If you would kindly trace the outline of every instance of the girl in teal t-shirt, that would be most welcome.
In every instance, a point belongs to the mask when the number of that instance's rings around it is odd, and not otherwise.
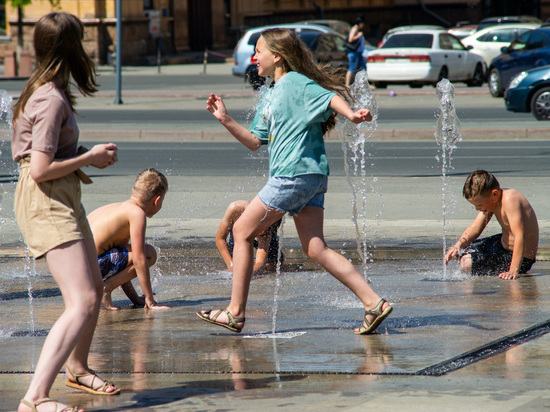
[[[340,114],[356,124],[372,120],[370,112],[364,108],[354,112],[347,103],[349,95],[336,72],[317,66],[311,53],[292,30],[275,28],[263,31],[257,43],[255,55],[260,76],[273,78],[275,84],[262,98],[262,102],[249,130],[240,125],[228,114],[221,98],[212,94],[207,102],[207,108],[233,136],[251,150],[256,150],[263,144],[267,144],[269,152],[270,177],[266,185],[252,201],[234,225],[233,282],[231,301],[226,309],[203,311],[196,313],[203,320],[239,333],[244,326],[246,305],[253,268],[253,239],[287,213],[291,213],[305,253],[351,290],[362,302],[365,308],[365,314],[362,325],[354,330],[356,334],[372,333],[393,309],[386,300],[380,298],[346,258],[327,247],[323,236],[324,200],[329,172],[323,138],[324,133],[334,127],[336,114]]]

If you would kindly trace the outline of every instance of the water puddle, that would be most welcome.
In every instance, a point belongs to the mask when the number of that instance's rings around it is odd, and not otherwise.
[[[298,332],[263,332],[246,335],[242,336],[243,338],[250,339],[291,339],[308,333],[304,331],[300,331]]]

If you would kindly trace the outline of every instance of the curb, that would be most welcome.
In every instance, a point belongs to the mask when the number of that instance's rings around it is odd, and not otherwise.
[[[105,142],[109,141],[122,142],[222,142],[226,141],[231,142],[236,141],[226,130],[189,130],[185,131],[177,130],[80,130],[80,141]],[[549,129],[537,128],[535,129],[462,129],[463,140],[548,140]],[[374,141],[426,141],[434,139],[435,127],[430,129],[403,129],[377,130],[369,140]],[[339,131],[333,131],[326,136],[325,141],[340,141]]]

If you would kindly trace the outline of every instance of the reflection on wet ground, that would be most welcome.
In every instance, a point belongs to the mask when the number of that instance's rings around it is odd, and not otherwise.
[[[111,375],[132,397],[123,399],[133,405],[130,409],[173,403],[197,394],[210,394],[224,391],[267,387],[318,376],[339,375],[364,377],[434,375],[449,373],[479,362],[499,362],[520,367],[524,357],[520,348],[548,331],[550,300],[550,263],[539,260],[530,274],[511,282],[488,277],[467,277],[457,272],[456,266],[450,266],[446,280],[442,278],[440,251],[392,248],[376,250],[367,272],[376,291],[394,305],[395,310],[375,335],[355,336],[352,329],[360,324],[363,312],[360,302],[348,290],[301,255],[301,251],[289,245],[277,288],[276,273],[259,276],[252,281],[245,328],[241,336],[199,321],[195,314],[199,309],[220,308],[228,303],[231,289],[231,274],[223,270],[223,263],[212,249],[199,245],[180,246],[160,246],[160,259],[152,274],[157,301],[172,307],[169,311],[153,312],[132,308],[121,291],[113,293],[114,303],[123,307],[118,313],[102,310],[92,349],[91,365],[95,369]],[[42,261],[35,265],[30,279],[32,299],[29,295],[25,258],[2,258],[2,275],[0,279],[2,374],[28,374],[34,369],[44,337],[62,308],[62,299]],[[275,331],[278,336],[260,340],[272,332],[274,292],[279,298]],[[94,400],[93,407],[114,410],[117,400]],[[335,249],[354,259],[355,251],[335,245]],[[183,383],[173,385],[179,374]]]

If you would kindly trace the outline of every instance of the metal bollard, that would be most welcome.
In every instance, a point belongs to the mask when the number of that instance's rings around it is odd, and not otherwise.
[[[203,58],[203,73],[205,76],[207,68],[208,53],[208,50],[209,49],[205,48]]]
[[[17,75],[16,64],[15,51],[6,51],[4,54],[4,77],[14,77]]]
[[[18,73],[20,77],[30,77],[32,73],[32,60],[31,53],[28,51],[21,51],[19,55],[19,73]]]

